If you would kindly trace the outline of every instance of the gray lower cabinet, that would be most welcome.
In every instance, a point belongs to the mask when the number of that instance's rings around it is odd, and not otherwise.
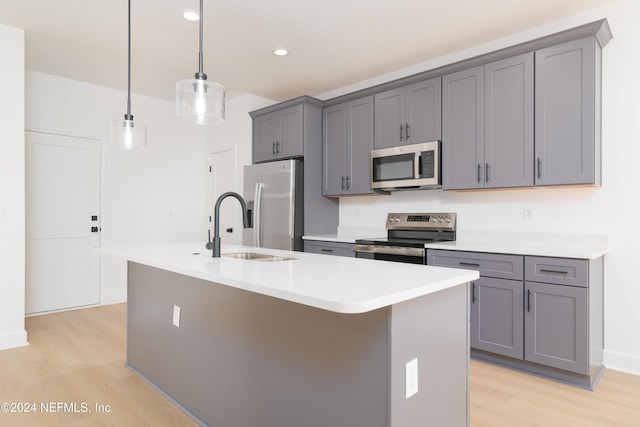
[[[589,373],[589,342],[588,319],[589,315],[588,292],[586,288],[543,283],[525,282],[525,295],[527,308],[525,314],[525,359],[537,363],[585,375]]]
[[[370,189],[370,152],[373,148],[374,138],[374,128],[373,95],[363,98],[328,107],[323,110],[323,196],[336,196],[362,194],[372,194],[374,190]]]
[[[441,140],[442,134],[441,114],[442,116],[441,101],[442,93],[441,78],[437,77],[410,85],[386,91],[375,95],[375,148],[378,149],[437,140]]]
[[[330,241],[304,240],[304,252],[307,252],[319,254],[331,255],[347,257],[355,257],[354,246],[352,243],[336,242]]]
[[[487,277],[483,277],[472,283],[471,320],[471,347],[519,359],[523,358],[524,333],[522,322],[515,319],[522,319],[523,313],[522,299],[523,285],[522,281],[502,279]]]
[[[586,388],[594,387],[603,369],[603,258],[592,260],[467,252],[429,249],[427,253],[427,264],[458,268],[474,269],[480,272],[481,278],[471,283],[471,346],[472,356],[534,373]]]
[[[516,187],[533,186],[534,102],[534,68],[533,53],[527,53],[443,76],[443,190]]]
[[[600,97],[601,77],[601,49],[595,36],[563,43],[535,51],[535,85],[536,105],[535,146],[536,164],[535,185],[600,184],[600,161],[601,143],[600,139],[601,105]]]

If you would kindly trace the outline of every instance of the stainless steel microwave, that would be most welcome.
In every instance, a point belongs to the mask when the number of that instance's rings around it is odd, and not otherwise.
[[[388,191],[419,189],[441,188],[441,141],[434,141],[375,150],[371,150],[371,188],[378,191]]]

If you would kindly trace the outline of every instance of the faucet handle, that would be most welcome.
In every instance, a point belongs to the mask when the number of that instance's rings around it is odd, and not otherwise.
[[[211,240],[211,232],[209,228],[208,233],[208,242],[206,244],[206,249],[208,250],[212,250],[213,248],[213,242]]]

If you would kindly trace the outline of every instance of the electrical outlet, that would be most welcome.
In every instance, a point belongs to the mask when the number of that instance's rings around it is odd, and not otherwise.
[[[181,307],[176,305],[174,305],[173,314],[173,324],[174,326],[179,328],[180,327],[181,313]]]
[[[405,378],[406,382],[405,393],[405,398],[408,399],[413,395],[417,394],[418,390],[418,362],[417,358],[406,363],[405,368]]]
[[[532,207],[525,207],[523,210],[523,215],[524,221],[534,221],[535,219],[535,209]]]

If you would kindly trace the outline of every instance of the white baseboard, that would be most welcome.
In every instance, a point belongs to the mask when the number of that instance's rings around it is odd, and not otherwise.
[[[604,350],[604,363],[607,369],[611,369],[637,375],[640,375],[640,356]]]
[[[27,339],[27,335],[26,330],[21,330],[23,331],[18,331],[4,334],[0,334],[0,350],[4,350],[17,347],[26,346],[28,345]]]
[[[127,296],[126,292],[123,292],[123,293],[107,295],[103,299],[100,303],[100,305],[106,305],[117,304],[127,302]]]

